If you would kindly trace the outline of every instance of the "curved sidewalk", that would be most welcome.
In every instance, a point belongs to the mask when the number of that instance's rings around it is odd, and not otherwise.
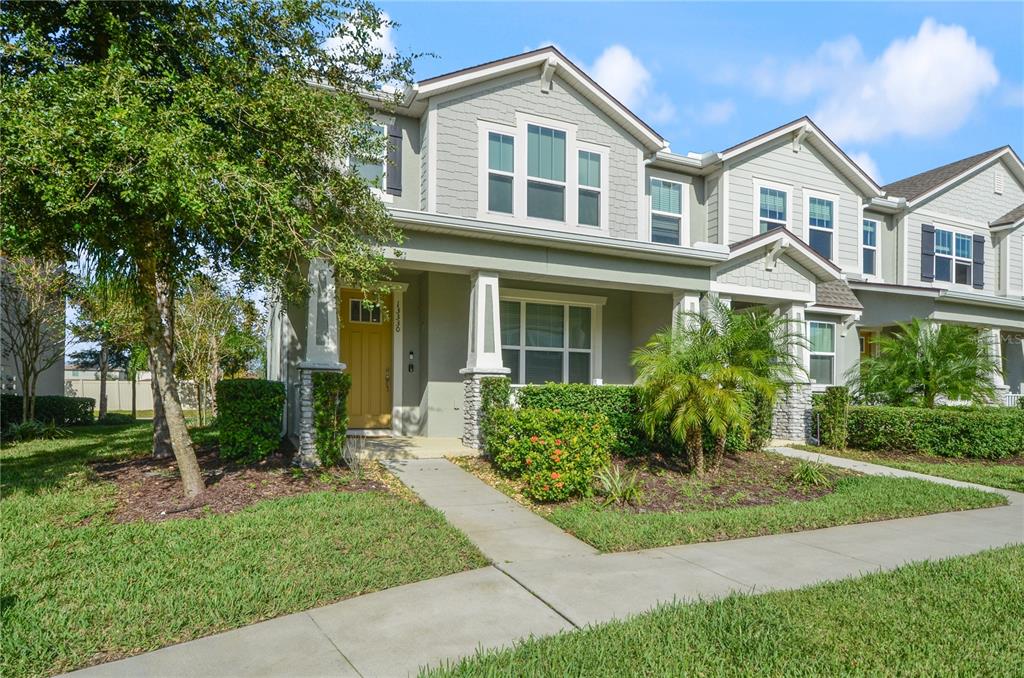
[[[396,475],[470,537],[495,564],[490,567],[390,589],[77,672],[78,676],[414,676],[421,666],[450,662],[477,650],[503,647],[529,635],[546,635],[643,612],[663,602],[716,598],[732,593],[794,588],[893,568],[912,561],[953,557],[1024,541],[1024,494],[980,487],[1009,497],[1008,506],[845,526],[803,532],[602,555],[448,461],[435,459],[388,462]],[[789,448],[773,448],[779,453],[855,469],[864,474],[914,477],[956,486],[980,486]]]

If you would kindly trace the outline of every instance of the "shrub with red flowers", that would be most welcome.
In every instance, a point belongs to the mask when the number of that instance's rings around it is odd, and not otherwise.
[[[595,472],[610,462],[610,451],[616,443],[616,434],[605,415],[544,409],[501,409],[492,410],[485,444],[486,450],[502,474],[526,480],[526,495],[541,501],[557,501],[577,497],[589,496],[593,491],[593,483]]]

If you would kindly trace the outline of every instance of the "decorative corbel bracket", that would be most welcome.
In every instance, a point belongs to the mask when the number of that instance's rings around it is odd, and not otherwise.
[[[789,248],[789,242],[785,240],[779,240],[774,243],[770,249],[766,252],[765,259],[765,269],[769,271],[773,270],[778,259],[785,249]]]
[[[555,60],[551,58],[549,58],[544,65],[541,77],[541,90],[545,93],[550,92],[552,84],[552,79],[557,67]]]

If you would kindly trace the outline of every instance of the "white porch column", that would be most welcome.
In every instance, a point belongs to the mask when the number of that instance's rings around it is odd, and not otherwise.
[[[299,445],[298,463],[303,466],[314,466],[319,464],[315,449],[315,430],[313,424],[313,373],[317,371],[343,371],[346,366],[340,362],[339,349],[339,333],[335,277],[333,269],[326,261],[315,259],[310,262],[308,272],[309,295],[307,305],[306,339],[304,349],[304,359],[299,365],[299,419],[298,423]]]
[[[696,292],[688,291],[678,291],[673,294],[672,323],[672,327],[678,327],[681,317],[685,317],[686,314],[699,313],[701,309],[700,305],[701,301],[700,295]]]
[[[789,320],[789,331],[796,334],[798,338],[789,348],[803,372],[797,375],[786,391],[780,393],[776,401],[773,417],[773,436],[783,440],[805,441],[811,424],[812,391],[809,378],[810,356],[807,344],[807,327],[805,319],[805,305],[801,303],[785,304],[778,311]]]
[[[470,447],[480,447],[480,432],[481,378],[488,376],[507,376],[510,371],[502,363],[499,303],[499,281],[497,273],[477,271],[472,274],[469,307],[467,358],[466,368],[460,371],[464,379],[464,422],[463,443]]]

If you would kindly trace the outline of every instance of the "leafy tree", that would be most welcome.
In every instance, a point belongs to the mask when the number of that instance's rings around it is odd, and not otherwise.
[[[0,355],[13,363],[23,397],[22,421],[27,422],[35,418],[35,403],[38,377],[63,358],[65,346],[65,306],[69,283],[69,277],[63,264],[22,256],[0,259],[0,301],[2,305],[2,317],[0,321]]]
[[[36,252],[65,261],[80,250],[132,281],[143,318],[144,334],[186,496],[196,496],[205,489],[180,405],[174,376],[172,322],[178,288],[204,261],[237,273],[242,281],[292,293],[301,288],[303,263],[316,257],[330,261],[339,276],[370,291],[380,291],[391,272],[383,248],[399,242],[399,233],[368,185],[341,159],[380,157],[385,142],[374,133],[367,93],[388,106],[387,84],[408,79],[410,58],[383,54],[375,44],[388,19],[366,0],[206,1],[136,3],[71,1],[58,3],[5,2],[0,24],[6,40],[0,87],[0,150],[4,163],[0,194],[3,242],[13,252]]]
[[[900,406],[915,405],[934,408],[941,396],[949,400],[991,401],[995,396],[994,374],[1001,369],[996,352],[985,337],[974,328],[961,325],[938,325],[915,318],[908,324],[899,324],[896,332],[880,335],[875,341],[877,355],[865,357],[847,373],[847,379],[856,397],[865,402]]]
[[[685,448],[690,468],[699,476],[718,469],[724,456],[727,436],[732,429],[749,435],[753,410],[759,397],[773,402],[777,392],[802,371],[790,347],[801,340],[786,317],[763,310],[736,312],[716,301],[703,313],[681,313],[674,325],[654,335],[647,344],[634,352],[632,361],[637,370],[642,413],[641,422],[652,437],[665,425],[673,439]],[[703,437],[706,428],[714,438],[711,459],[705,461]]]

